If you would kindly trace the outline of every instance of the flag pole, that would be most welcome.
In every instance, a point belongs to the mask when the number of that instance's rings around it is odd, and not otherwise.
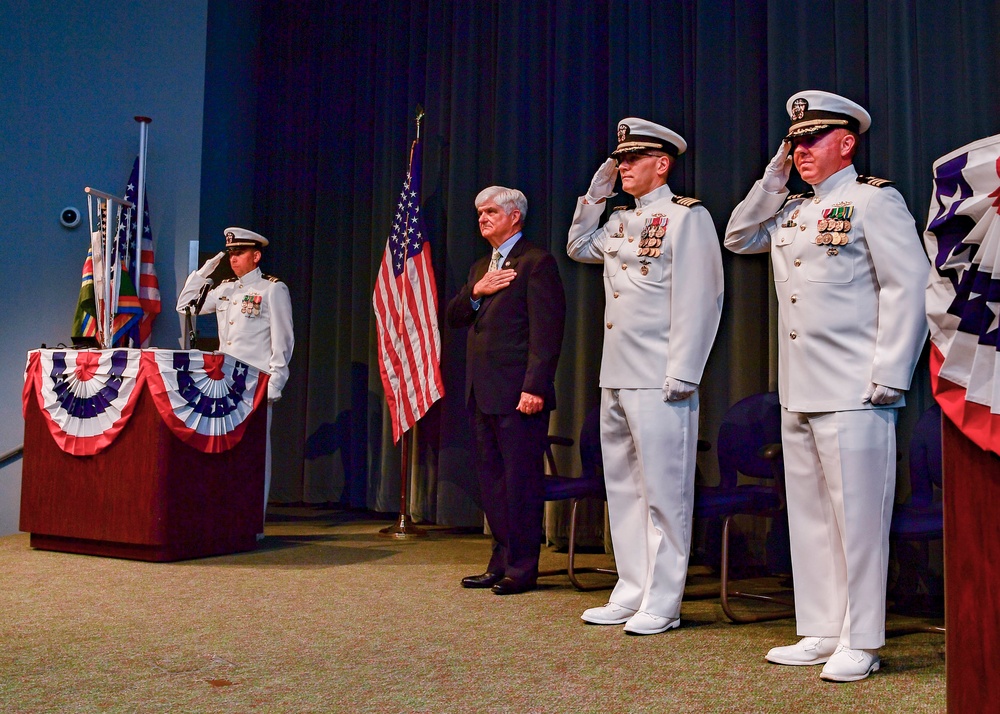
[[[382,529],[378,532],[382,537],[401,539],[427,537],[427,531],[416,526],[409,515],[408,500],[409,472],[410,460],[407,447],[415,459],[418,450],[414,447],[415,440],[416,424],[411,428],[403,433],[400,440],[401,457],[400,470],[401,481],[400,510],[396,522],[391,526]],[[421,139],[421,127],[424,114],[423,107],[418,104],[416,118],[416,137],[411,148],[409,166],[412,167],[413,149]],[[404,307],[406,303],[405,298],[401,303],[400,315],[399,319],[400,327],[398,334],[404,334]],[[408,281],[403,280],[402,285],[407,285]],[[398,394],[395,402],[399,404]]]
[[[144,213],[146,166],[146,161],[148,141],[148,126],[152,119],[144,116],[135,116],[134,120],[140,124],[139,159],[138,184],[135,241],[135,267],[133,272],[131,259],[126,264],[129,269],[132,280],[138,294],[139,290],[140,278],[141,247],[144,228]],[[132,251],[132,243],[130,239],[128,250]]]

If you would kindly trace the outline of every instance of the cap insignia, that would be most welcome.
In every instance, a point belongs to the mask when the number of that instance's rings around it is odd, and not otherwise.
[[[803,98],[797,98],[792,104],[791,117],[793,121],[798,121],[802,119],[806,110],[808,109],[808,101]]]
[[[629,128],[627,124],[623,123],[619,124],[617,132],[618,142],[620,143],[624,142],[629,133]]]

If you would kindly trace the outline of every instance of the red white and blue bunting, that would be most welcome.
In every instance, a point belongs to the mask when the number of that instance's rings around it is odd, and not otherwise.
[[[933,265],[925,298],[932,345],[930,363],[933,391],[944,412],[967,437],[982,448],[1000,454],[1000,275],[1000,134],[971,143],[940,158],[933,164],[934,188],[923,242]]]
[[[249,417],[266,396],[268,374],[230,356],[219,353],[185,352],[150,350],[143,354],[149,389],[164,422],[179,439],[203,452],[218,453],[230,449],[241,440]]]
[[[180,440],[205,453],[219,453],[232,448],[242,439],[249,417],[266,397],[267,373],[220,353],[124,349],[89,351],[40,349],[28,353],[22,406],[26,415],[30,399],[36,399],[54,439],[63,451],[80,457],[99,453],[110,445],[129,421],[141,390],[146,386],[163,421]]]
[[[86,351],[39,349],[29,353],[26,369],[24,409],[33,391],[53,437],[63,451],[75,455],[93,455],[103,450],[116,438],[131,416],[143,379],[140,369],[140,351],[132,349]]]

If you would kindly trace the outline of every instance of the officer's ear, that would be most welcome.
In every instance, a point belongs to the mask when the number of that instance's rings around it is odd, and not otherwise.
[[[260,250],[254,250],[253,255],[253,261],[255,266],[257,266],[262,258],[262,254]]]
[[[657,174],[665,178],[668,176],[675,160],[670,156],[665,154],[657,157],[657,164],[656,168]]]
[[[841,156],[845,158],[853,158],[857,148],[858,140],[858,135],[852,132],[848,131],[841,137],[840,148]]]

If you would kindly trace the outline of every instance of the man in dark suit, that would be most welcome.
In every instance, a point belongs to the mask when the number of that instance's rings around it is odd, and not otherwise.
[[[566,299],[553,255],[523,239],[522,228],[527,210],[527,200],[519,190],[495,186],[482,190],[475,200],[481,233],[494,250],[471,267],[468,280],[447,306],[447,320],[450,327],[468,327],[466,401],[473,415],[482,505],[494,538],[493,551],[485,573],[462,579],[464,588],[490,588],[498,596],[533,590],[536,583],[543,519],[543,457],[546,446],[550,411],[555,408],[554,378],[562,341]]]

